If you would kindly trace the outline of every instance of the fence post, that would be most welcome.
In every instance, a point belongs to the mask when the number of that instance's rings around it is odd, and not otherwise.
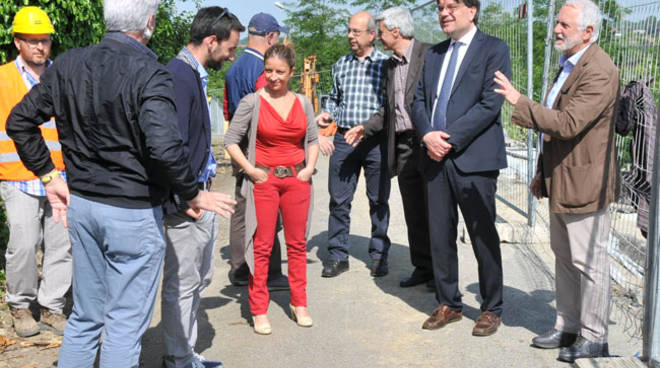
[[[652,180],[652,194],[649,212],[649,230],[647,242],[647,259],[645,279],[644,305],[645,307],[643,329],[643,354],[648,363],[649,367],[656,368],[660,367],[660,303],[658,286],[660,288],[660,167],[660,150],[656,145],[654,154]],[[660,142],[660,130],[656,125],[656,142]],[[659,110],[658,121],[660,121],[660,108]]]
[[[528,0],[527,13],[527,24],[528,28],[527,37],[527,94],[529,98],[533,100],[534,96],[533,71],[533,62],[534,44],[533,35],[534,13],[533,0]],[[533,144],[534,138],[534,134],[532,129],[527,129],[527,159],[528,186],[532,182],[535,172]],[[536,201],[531,191],[528,191],[527,214],[528,212],[528,226],[533,227],[536,219]]]

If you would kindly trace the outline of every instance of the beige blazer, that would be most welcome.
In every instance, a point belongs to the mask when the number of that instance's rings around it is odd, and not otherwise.
[[[244,152],[251,164],[255,164],[257,130],[260,106],[260,99],[257,91],[242,98],[232,119],[224,139],[224,147],[236,144],[245,148]],[[254,261],[253,238],[256,231],[257,223],[254,196],[254,184],[247,176],[241,185],[241,195],[246,199],[245,222],[245,237],[244,248],[245,260],[252,274],[254,271]],[[311,103],[305,95],[297,94],[305,112],[308,124],[306,134],[303,143],[307,158],[309,145],[318,144],[318,130],[314,118],[314,111]],[[308,213],[306,234],[308,236],[314,200],[312,187],[312,196]],[[240,144],[247,139],[247,147]]]
[[[619,176],[614,135],[615,117],[619,86],[619,75],[617,69],[608,55],[596,44],[591,44],[572,71],[563,85],[551,109],[522,96],[516,105],[512,118],[513,123],[545,133],[542,153],[538,158],[537,173],[541,173],[544,180],[544,194],[549,197],[551,211],[555,213],[583,214],[597,211],[604,208],[616,199],[619,182]]]

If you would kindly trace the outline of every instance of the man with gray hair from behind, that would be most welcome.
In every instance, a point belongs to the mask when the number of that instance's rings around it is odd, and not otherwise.
[[[171,190],[194,211],[209,210],[227,217],[235,203],[229,195],[200,190],[196,177],[192,171],[178,130],[173,77],[146,46],[154,30],[159,0],[104,0],[104,12],[107,34],[98,44],[71,50],[60,56],[40,81],[13,110],[7,122],[7,129],[25,166],[42,179],[55,220],[68,224],[73,256],[73,310],[65,330],[58,362],[60,368],[93,367],[103,333],[99,367],[138,367],[142,335],[148,327],[152,314],[165,251],[162,202]],[[37,126],[55,116],[66,167],[68,183],[58,176]]]
[[[598,37],[602,14],[591,0],[568,0],[559,12],[554,30],[555,48],[564,53],[560,59],[560,70],[543,104],[534,102],[517,91],[502,73],[495,72],[495,81],[500,87],[496,92],[502,94],[514,108],[512,123],[539,131],[543,142],[535,176],[529,189],[537,198],[549,197],[551,247],[556,257],[556,321],[553,329],[533,339],[532,346],[546,349],[561,348],[557,359],[572,363],[575,359],[609,356],[607,340],[610,284],[607,246],[610,227],[609,204],[615,200],[618,177],[614,131],[619,78],[618,72],[610,57],[595,43]]]

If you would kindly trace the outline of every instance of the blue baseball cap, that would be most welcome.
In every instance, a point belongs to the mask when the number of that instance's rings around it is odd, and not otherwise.
[[[271,32],[289,33],[288,28],[279,25],[276,19],[271,15],[263,12],[257,14],[252,17],[248,25],[248,32],[251,34],[259,35],[263,36]]]

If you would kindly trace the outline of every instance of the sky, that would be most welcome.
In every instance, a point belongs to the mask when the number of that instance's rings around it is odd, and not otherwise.
[[[221,2],[204,0],[200,3],[202,7],[211,6],[219,6],[228,7],[229,11],[236,15],[246,28],[252,16],[260,12],[264,12],[270,14],[276,18],[278,22],[283,25],[286,18],[286,14],[285,11],[275,6],[274,1],[264,0],[255,0],[229,1]],[[194,2],[189,0],[187,1],[176,0],[175,3],[178,11],[187,11],[194,12],[196,11]]]

